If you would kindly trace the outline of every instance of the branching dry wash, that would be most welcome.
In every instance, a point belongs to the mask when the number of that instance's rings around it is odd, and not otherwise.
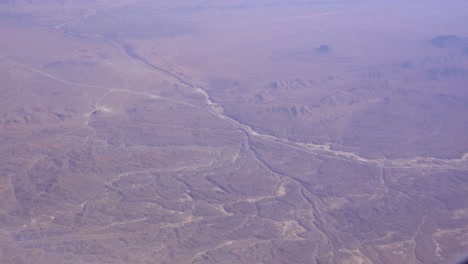
[[[0,263],[398,263],[445,263],[465,253],[468,230],[468,159],[467,29],[458,25],[468,7],[466,1],[410,3],[401,1],[370,3],[363,1],[184,1],[94,1],[0,1],[0,79],[2,83],[0,90]]]

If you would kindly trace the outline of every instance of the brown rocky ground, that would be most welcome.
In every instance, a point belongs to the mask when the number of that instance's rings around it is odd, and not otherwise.
[[[464,253],[468,245],[468,91],[468,30],[460,25],[468,7],[466,1],[380,2],[239,1],[29,1],[0,1],[0,257],[2,263],[417,263],[445,263]]]

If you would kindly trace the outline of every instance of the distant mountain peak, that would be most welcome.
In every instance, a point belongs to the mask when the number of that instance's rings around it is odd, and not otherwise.
[[[431,44],[438,47],[445,48],[456,47],[462,45],[466,42],[465,41],[463,38],[456,35],[441,35],[431,39]]]

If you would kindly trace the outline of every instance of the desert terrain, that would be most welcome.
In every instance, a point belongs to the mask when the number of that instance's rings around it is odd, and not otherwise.
[[[116,0],[0,0],[0,264],[154,263],[451,263],[468,251],[468,1],[430,1],[186,0]]]

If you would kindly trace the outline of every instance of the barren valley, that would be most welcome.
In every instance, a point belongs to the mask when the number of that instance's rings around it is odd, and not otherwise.
[[[196,0],[160,1],[138,0],[0,0],[0,263],[13,263],[290,263],[450,263],[468,252],[468,29],[466,25],[467,1],[418,1]]]

